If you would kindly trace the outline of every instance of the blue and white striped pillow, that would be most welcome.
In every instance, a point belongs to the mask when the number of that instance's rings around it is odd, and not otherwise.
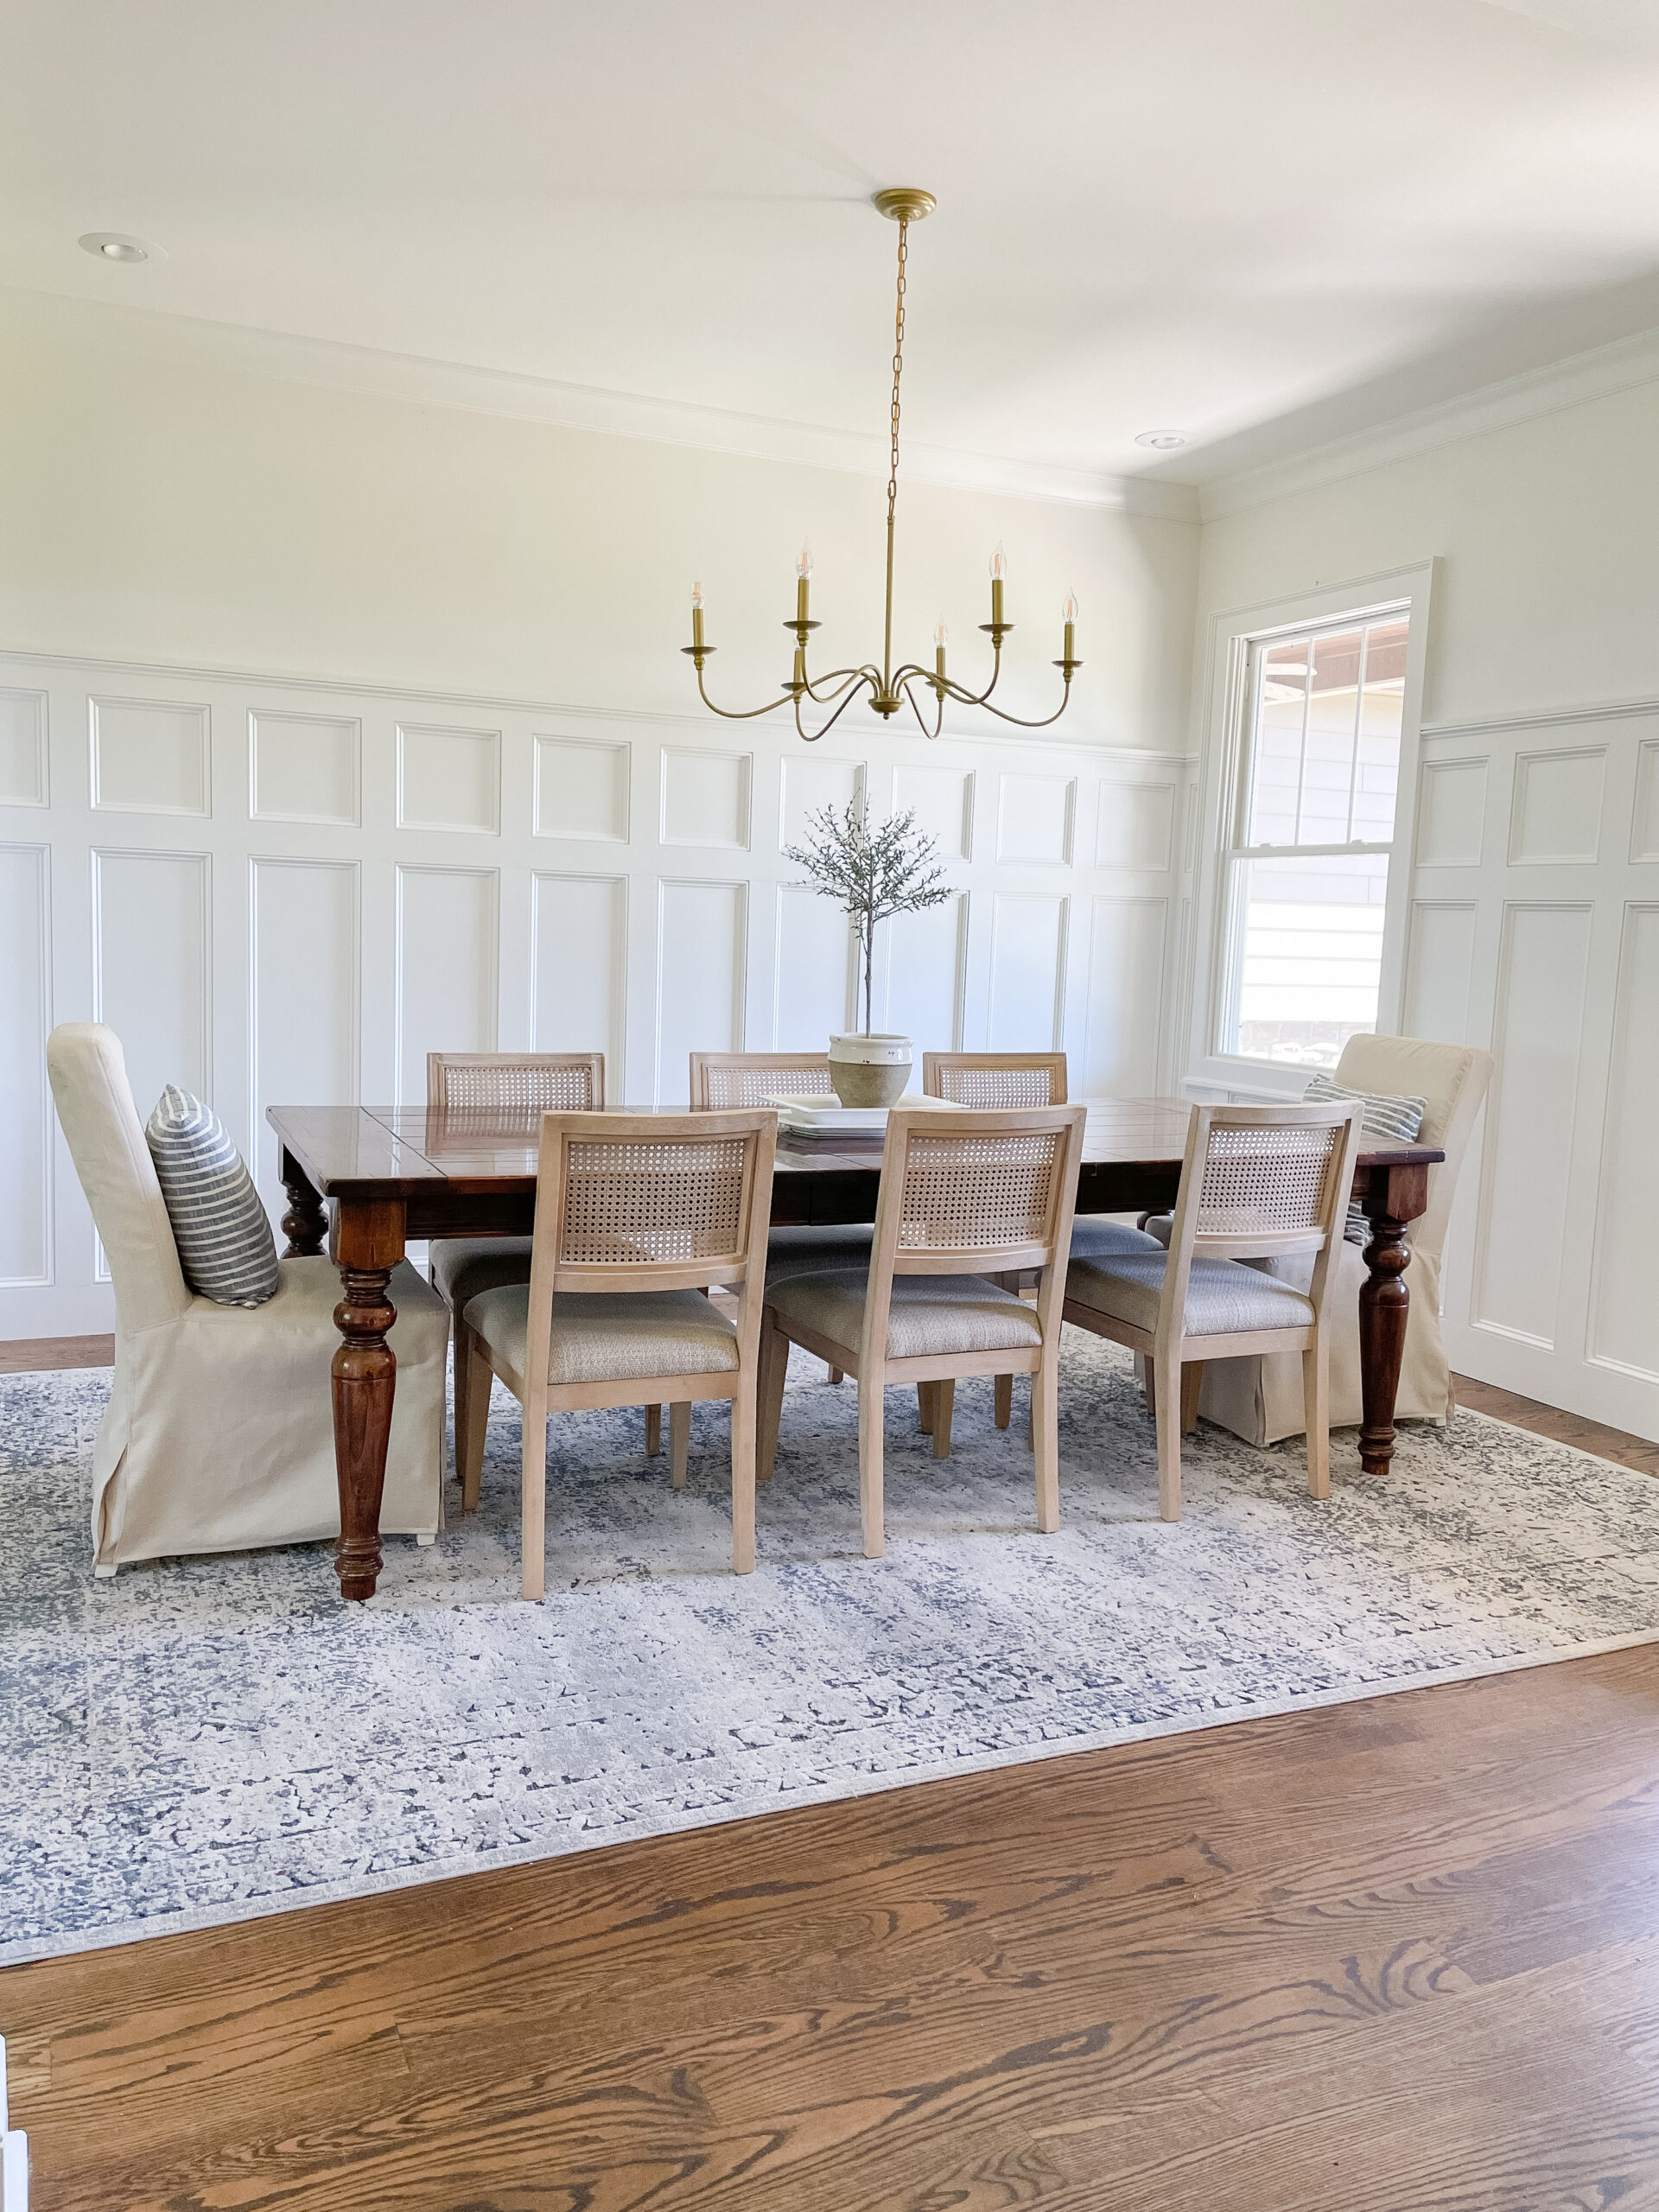
[[[195,1292],[219,1304],[255,1307],[270,1300],[282,1283],[270,1224],[246,1167],[223,1125],[209,1107],[171,1084],[162,1095],[145,1128],[145,1137],[163,1194],[186,1281]]]
[[[1363,1134],[1393,1143],[1408,1144],[1415,1141],[1429,1107],[1427,1097],[1371,1094],[1342,1085],[1323,1072],[1312,1077],[1304,1093],[1304,1103],[1363,1101]],[[1370,1221],[1360,1206],[1350,1201],[1344,1240],[1363,1245],[1370,1240]]]

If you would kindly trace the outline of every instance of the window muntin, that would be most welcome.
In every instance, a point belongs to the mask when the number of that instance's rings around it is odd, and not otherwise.
[[[1408,618],[1394,613],[1252,641],[1249,650],[1246,728],[1236,809],[1236,832],[1227,858],[1227,979],[1219,1049],[1224,1053],[1292,1065],[1332,1066],[1349,1036],[1375,1029],[1402,734]]]

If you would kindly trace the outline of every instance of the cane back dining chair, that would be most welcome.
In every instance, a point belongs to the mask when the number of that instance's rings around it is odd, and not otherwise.
[[[472,1122],[485,1129],[501,1118],[554,1110],[601,1110],[605,1104],[605,1065],[603,1053],[456,1053],[433,1052],[427,1057],[427,1109],[459,1134]],[[532,1241],[527,1236],[438,1238],[429,1246],[429,1279],[450,1309],[454,1342],[454,1415],[459,1474],[459,1441],[465,1421],[469,1363],[464,1353],[462,1314],[471,1299],[500,1285],[528,1282]]]
[[[1064,1052],[925,1052],[923,1060],[923,1093],[975,1109],[1054,1105],[1067,1103],[1067,1058]],[[1071,1249],[1072,1258],[1148,1248],[1151,1241],[1139,1228],[1105,1217],[1084,1215],[1074,1217]],[[1013,1376],[998,1374],[994,1382],[994,1418],[997,1427],[1007,1428],[1012,1414]],[[932,1386],[918,1389],[920,1426],[938,1436]],[[1016,1279],[1004,1287],[1022,1287]]]
[[[690,1102],[694,1110],[715,1110],[764,1105],[773,1096],[825,1096],[832,1090],[830,1067],[827,1054],[778,1052],[694,1052],[690,1055]],[[788,1225],[772,1229],[768,1240],[768,1279],[780,1281],[786,1274],[845,1265],[867,1266],[872,1235],[869,1224],[844,1225]],[[829,1381],[839,1384],[842,1375],[832,1366]]]
[[[1065,1106],[1007,1110],[893,1109],[888,1118],[868,1268],[847,1267],[768,1281],[761,1351],[760,1475],[770,1478],[777,1449],[789,1344],[798,1344],[858,1378],[861,1517],[866,1556],[883,1554],[883,1413],[887,1384],[938,1384],[937,1413],[948,1448],[950,1397],[957,1376],[1010,1371],[1032,1375],[1038,1528],[1047,1534],[1058,1528],[1058,1364],[1063,1280],[1079,1168],[1084,1109]],[[991,1278],[1030,1268],[1040,1271],[1034,1307]]]
[[[543,1117],[530,1283],[488,1289],[467,1306],[465,1338],[471,1366],[466,1432],[457,1436],[466,1510],[477,1506],[493,1371],[523,1406],[521,1495],[524,1596],[538,1600],[543,1591],[547,1421],[551,1413],[654,1402],[671,1404],[676,1425],[676,1487],[683,1484],[683,1444],[692,1402],[730,1401],[734,1573],[747,1573],[754,1565],[755,1404],[767,1224],[776,1131],[775,1114],[756,1110],[704,1115],[550,1114]],[[735,1324],[705,1295],[715,1285],[739,1293]]]
[[[1342,1236],[1360,1135],[1362,1102],[1282,1107],[1194,1106],[1167,1250],[1125,1253],[1071,1263],[1063,1307],[1065,1319],[1141,1353],[1149,1364],[1155,1418],[1160,1516],[1179,1519],[1183,1365],[1243,1353],[1301,1351],[1306,1398],[1308,1490],[1317,1498],[1329,1496],[1329,1339],[1324,1326],[1327,1294]],[[1313,1273],[1306,1293],[1243,1262],[1311,1253]]]

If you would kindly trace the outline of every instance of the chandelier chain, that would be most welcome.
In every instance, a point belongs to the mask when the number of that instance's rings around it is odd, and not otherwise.
[[[905,322],[908,223],[901,220],[899,226],[895,321],[895,348],[893,361],[893,374],[891,413],[890,475],[887,488],[887,518],[890,531],[895,516],[899,452],[900,388]]]

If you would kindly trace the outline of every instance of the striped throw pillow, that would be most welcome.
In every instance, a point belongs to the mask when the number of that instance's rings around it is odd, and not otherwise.
[[[1362,1125],[1363,1134],[1387,1141],[1402,1144],[1415,1141],[1429,1106],[1426,1097],[1370,1094],[1339,1084],[1332,1077],[1321,1073],[1313,1077],[1304,1093],[1305,1103],[1364,1101]],[[1344,1234],[1345,1241],[1363,1245],[1370,1241],[1370,1225],[1361,1206],[1350,1202]]]
[[[146,1125],[145,1135],[165,1200],[185,1280],[194,1292],[222,1305],[256,1306],[268,1301],[281,1287],[281,1275],[270,1222],[245,1166],[223,1125],[211,1109],[175,1085],[168,1085]]]

